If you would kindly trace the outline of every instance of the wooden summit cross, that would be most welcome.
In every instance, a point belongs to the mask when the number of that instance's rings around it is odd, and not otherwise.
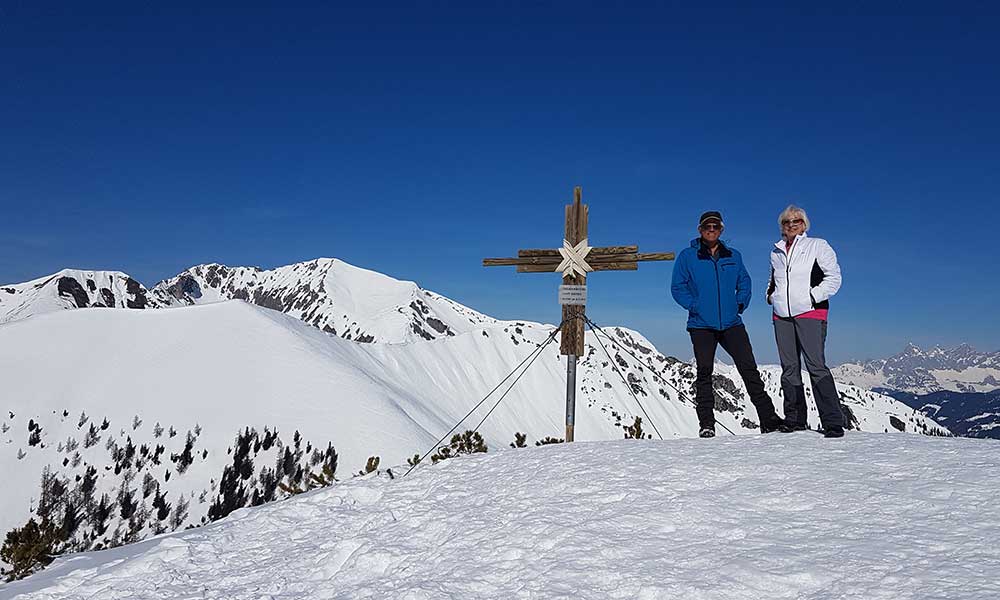
[[[487,258],[483,260],[483,266],[517,266],[518,273],[543,273],[562,272],[563,284],[560,290],[560,300],[562,304],[562,319],[560,353],[568,357],[567,371],[566,442],[572,442],[574,437],[576,364],[578,356],[584,355],[584,322],[586,295],[586,276],[588,272],[622,270],[637,270],[639,261],[653,261],[674,260],[674,253],[639,253],[636,245],[624,246],[590,247],[587,239],[589,207],[581,202],[582,196],[582,187],[574,187],[574,203],[565,206],[565,231],[563,246],[557,249],[519,249],[517,258]]]

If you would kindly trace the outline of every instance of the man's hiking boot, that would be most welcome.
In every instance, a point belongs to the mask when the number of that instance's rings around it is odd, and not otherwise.
[[[762,434],[765,434],[777,431],[777,432],[788,433],[792,432],[793,428],[787,424],[784,420],[778,417],[775,417],[765,423],[761,422],[760,430]]]
[[[715,437],[715,432],[714,428],[702,427],[699,432],[699,438],[710,438]]]
[[[836,428],[824,429],[823,434],[825,438],[839,438],[844,437],[845,433],[843,428],[839,427]]]

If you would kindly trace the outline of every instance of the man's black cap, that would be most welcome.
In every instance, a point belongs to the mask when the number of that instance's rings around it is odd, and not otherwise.
[[[699,222],[699,227],[704,225],[710,221],[717,221],[720,225],[724,225],[721,213],[717,211],[707,211],[701,215]]]

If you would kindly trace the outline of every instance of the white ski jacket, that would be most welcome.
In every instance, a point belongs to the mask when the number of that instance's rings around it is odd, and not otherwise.
[[[837,293],[841,285],[841,273],[836,254],[832,248],[825,240],[818,238],[810,238],[804,233],[797,236],[790,249],[786,250],[786,244],[783,239],[778,241],[770,253],[771,275],[767,295],[777,317],[793,317],[817,309],[829,309],[829,297]]]

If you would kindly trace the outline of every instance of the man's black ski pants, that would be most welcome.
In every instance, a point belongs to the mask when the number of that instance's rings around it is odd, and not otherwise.
[[[714,428],[715,423],[714,408],[714,396],[712,382],[716,349],[719,344],[731,356],[744,383],[762,424],[771,422],[777,418],[772,401],[766,392],[757,367],[750,340],[744,325],[740,324],[724,330],[704,329],[693,329],[689,330],[693,345],[697,369],[696,386],[696,409],[700,428]]]

